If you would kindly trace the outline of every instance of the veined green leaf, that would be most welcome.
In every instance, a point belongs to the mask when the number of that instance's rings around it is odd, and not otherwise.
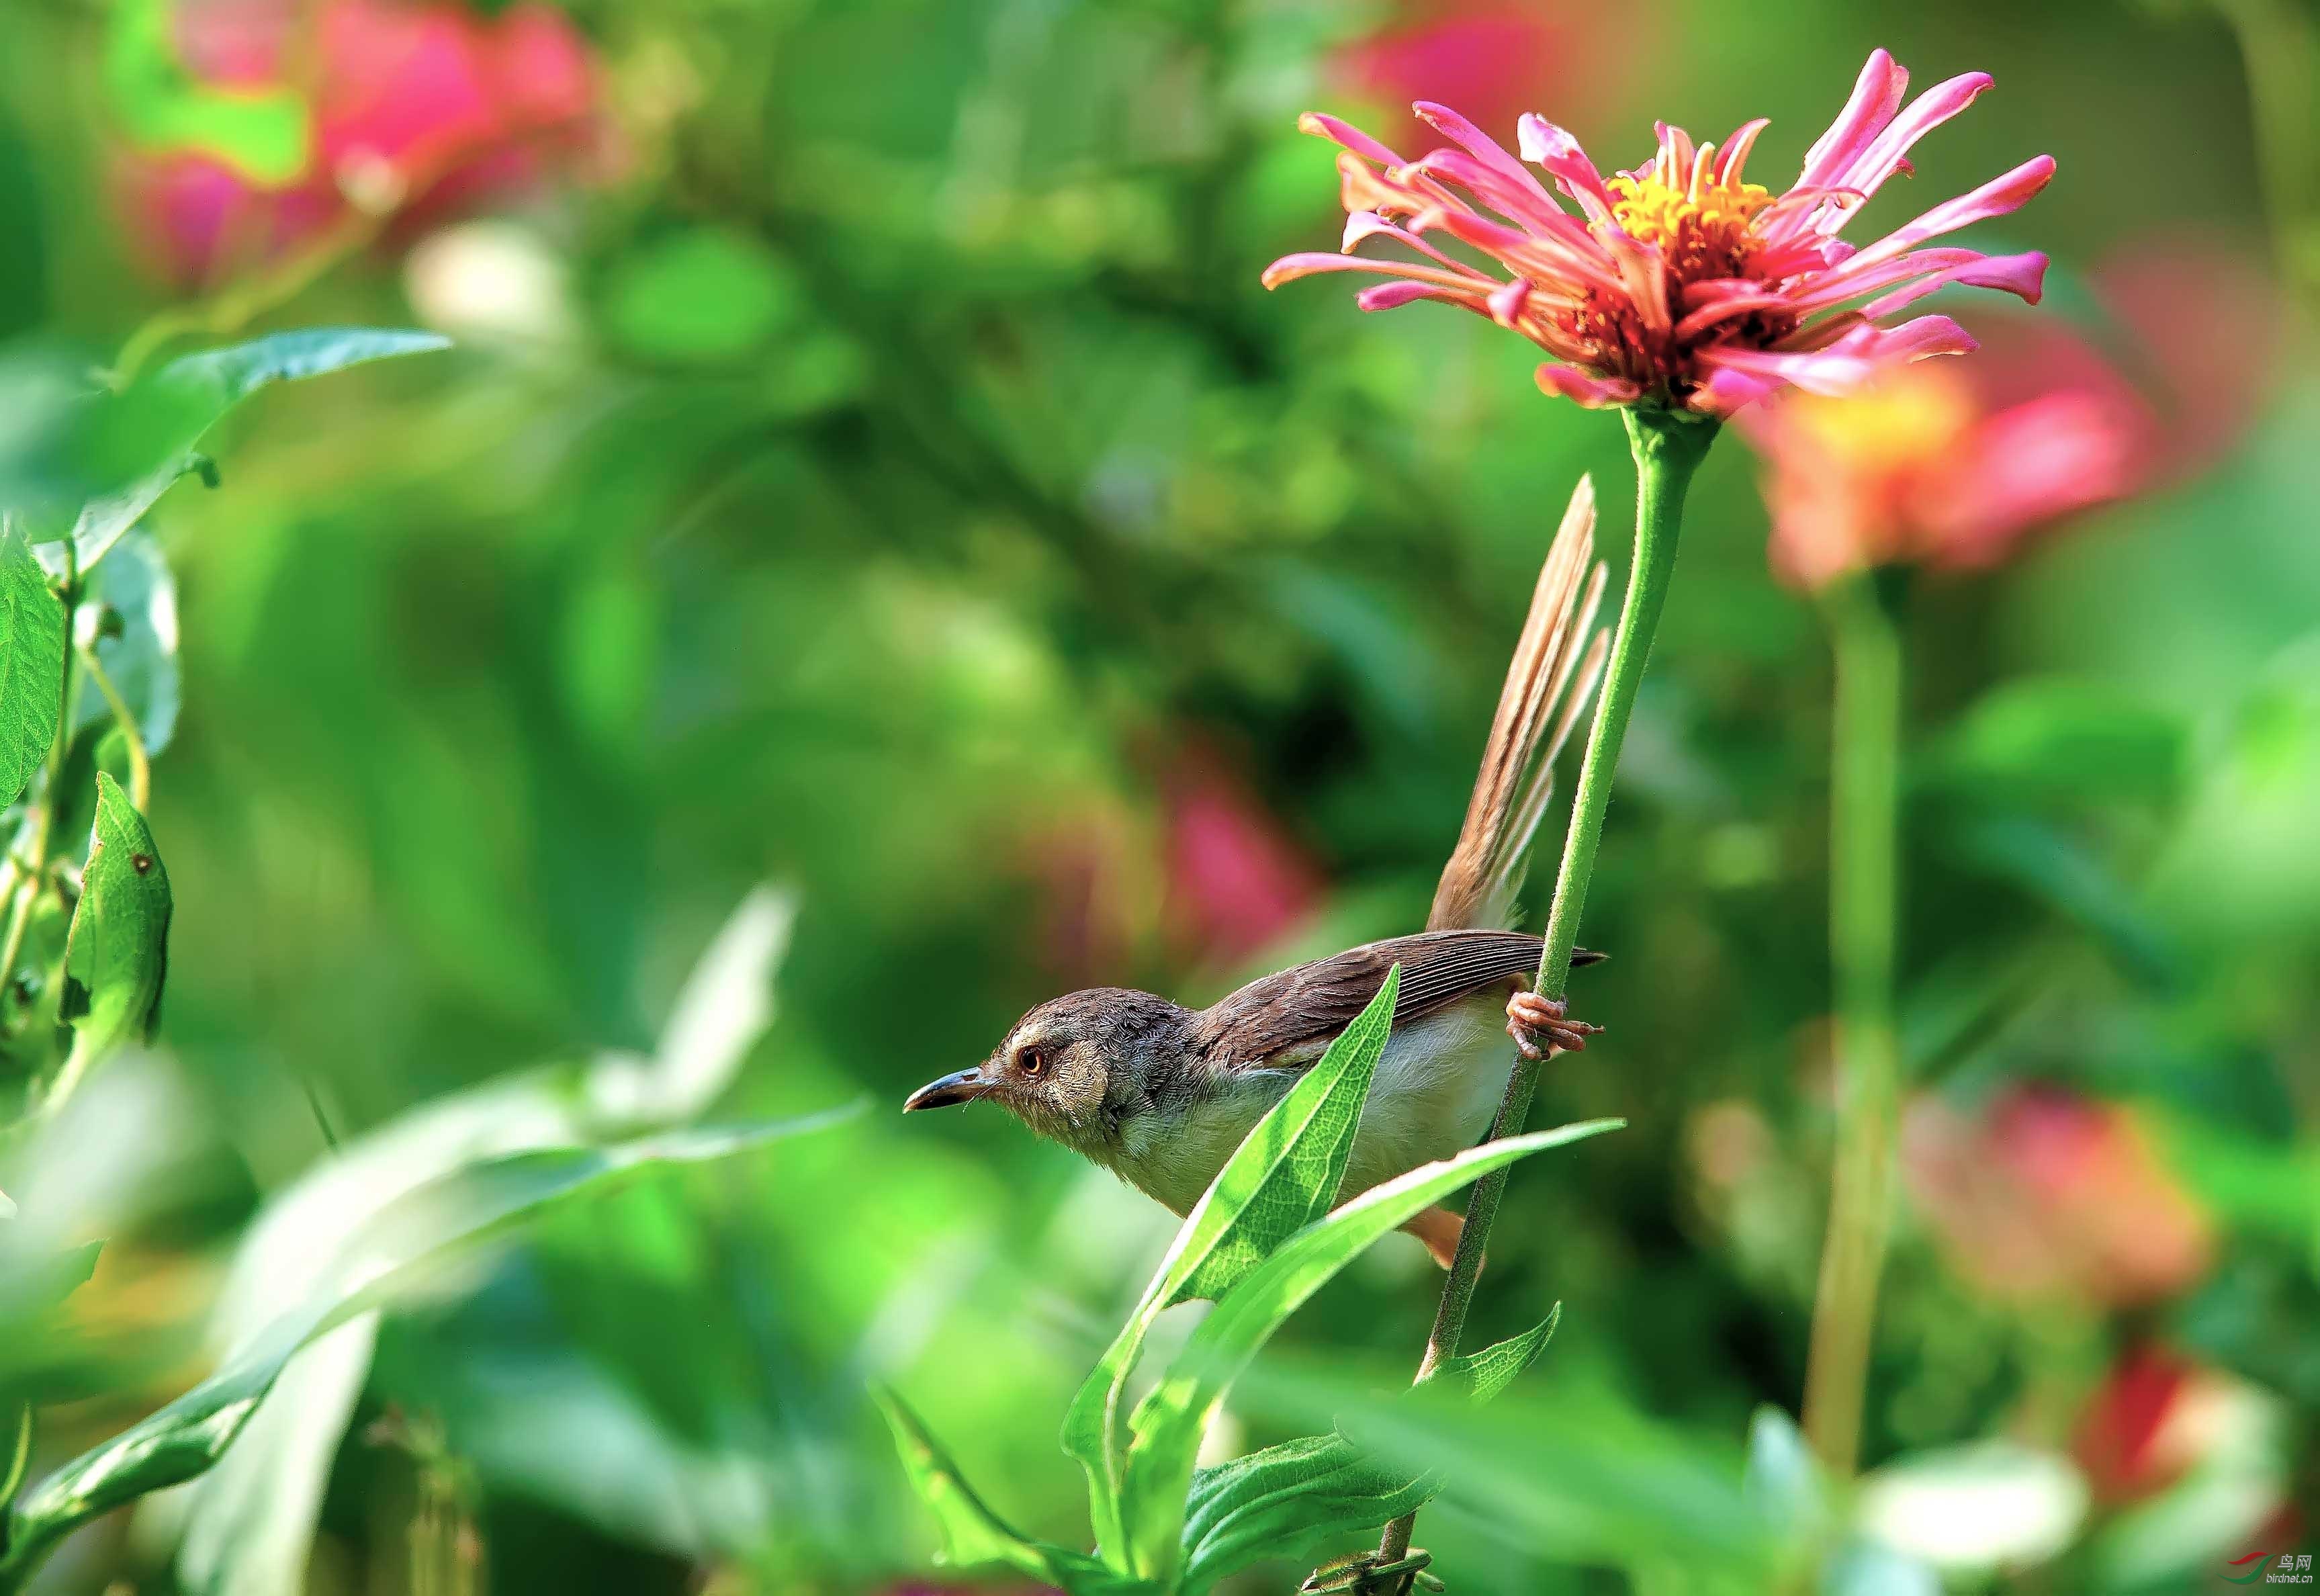
[[[1375,1529],[1426,1503],[1439,1490],[1439,1474],[1379,1460],[1339,1433],[1301,1437],[1195,1473],[1187,1496],[1181,1590],[1193,1596],[1261,1559],[1299,1559],[1332,1538]],[[1559,1321],[1559,1306],[1540,1326],[1481,1351],[1446,1360],[1419,1387],[1463,1392],[1477,1405],[1489,1401],[1534,1362]]]
[[[124,1039],[147,1039],[157,1022],[166,975],[168,938],[173,906],[168,875],[146,822],[112,777],[99,771],[97,809],[80,897],[67,937],[66,987],[60,1017],[76,1026],[73,1051],[64,1069],[72,1075]]]
[[[1120,1567],[1128,1555],[1119,1506],[1122,1462],[1117,1428],[1121,1395],[1150,1325],[1164,1309],[1192,1295],[1221,1296],[1283,1238],[1324,1213],[1335,1203],[1375,1067],[1388,1037],[1400,977],[1398,965],[1389,974],[1377,996],[1251,1131],[1190,1213],[1137,1307],[1074,1398],[1065,1419],[1061,1443],[1086,1471],[1098,1546]]]
[[[484,1161],[419,1187],[381,1211],[348,1243],[320,1290],[227,1357],[220,1372],[131,1428],[66,1465],[23,1496],[9,1516],[5,1555],[0,1556],[0,1584],[14,1589],[64,1537],[83,1523],[153,1491],[183,1483],[209,1468],[233,1441],[296,1352],[340,1324],[438,1284],[446,1267],[550,1207],[668,1165],[719,1158],[829,1124],[852,1109],[765,1125],[669,1133],[609,1147],[555,1149]]]
[[[64,611],[21,530],[11,522],[0,528],[0,807],[14,802],[50,752],[60,712],[66,637]]]
[[[1130,1596],[1155,1591],[1151,1585],[1123,1575],[1085,1554],[1029,1539],[1004,1523],[966,1483],[955,1463],[902,1399],[890,1389],[878,1388],[872,1394],[893,1434],[901,1461],[912,1487],[934,1516],[943,1537],[945,1561],[960,1569],[1001,1565],[1077,1596]]]
[[[1286,1239],[1226,1295],[1191,1336],[1162,1381],[1139,1404],[1130,1421],[1131,1438],[1122,1474],[1119,1510],[1137,1572],[1165,1582],[1172,1578],[1179,1555],[1185,1499],[1200,1440],[1228,1386],[1291,1314],[1365,1247],[1440,1199],[1522,1157],[1618,1128],[1624,1121],[1603,1120],[1489,1142],[1446,1160],[1426,1165],[1362,1194]]]

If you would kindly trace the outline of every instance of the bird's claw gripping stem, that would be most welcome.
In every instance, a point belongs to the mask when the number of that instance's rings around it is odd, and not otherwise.
[[[1536,1061],[1546,1056],[1538,1043],[1542,1037],[1556,1052],[1574,1052],[1583,1049],[1588,1036],[1602,1033],[1602,1027],[1568,1020],[1566,1003],[1526,988],[1517,992],[1509,999],[1507,1030],[1524,1057]]]
[[[1442,1581],[1427,1571],[1432,1561],[1430,1553],[1414,1547],[1403,1557],[1390,1564],[1380,1564],[1374,1552],[1344,1557],[1320,1567],[1299,1587],[1300,1596],[1409,1596],[1415,1590],[1438,1593],[1446,1588]]]

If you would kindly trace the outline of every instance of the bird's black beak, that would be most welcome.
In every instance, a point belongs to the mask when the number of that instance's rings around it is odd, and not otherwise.
[[[970,1068],[948,1075],[917,1090],[906,1101],[902,1108],[905,1112],[963,1104],[985,1095],[992,1088],[977,1069]]]

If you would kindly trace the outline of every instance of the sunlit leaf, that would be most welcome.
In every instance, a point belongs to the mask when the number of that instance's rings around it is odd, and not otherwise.
[[[1189,1215],[1134,1311],[1075,1395],[1064,1424],[1063,1446],[1085,1469],[1099,1545],[1116,1560],[1127,1555],[1119,1511],[1120,1468],[1117,1418],[1123,1389],[1154,1319],[1168,1306],[1195,1295],[1221,1296],[1282,1239],[1328,1211],[1336,1200],[1373,1075],[1388,1038],[1400,975],[1397,965],[1369,1005],[1250,1132]]]
[[[1448,1159],[1421,1166],[1353,1199],[1285,1240],[1228,1293],[1189,1338],[1158,1385],[1139,1403],[1130,1421],[1131,1438],[1122,1475],[1121,1517],[1137,1571],[1165,1580],[1176,1562],[1187,1491],[1201,1439],[1230,1383],[1299,1306],[1371,1244],[1435,1202],[1519,1158],[1617,1129],[1624,1122],[1608,1119],[1490,1142]]]
[[[20,529],[11,522],[0,528],[0,804],[14,802],[52,748],[61,709],[65,639],[65,612]]]
[[[945,1561],[959,1569],[1003,1566],[1076,1596],[1125,1596],[1155,1590],[1150,1584],[1123,1575],[1087,1555],[1029,1539],[1005,1524],[966,1483],[954,1462],[897,1394],[884,1388],[873,1393],[893,1432],[905,1473],[920,1498],[933,1515],[943,1537]]]
[[[325,1333],[367,1312],[395,1304],[440,1283],[449,1267],[555,1204],[600,1192],[666,1166],[723,1157],[830,1124],[849,1110],[772,1124],[670,1133],[610,1147],[556,1149],[480,1162],[416,1189],[382,1211],[340,1251],[325,1283],[309,1300],[228,1356],[220,1372],[126,1431],[68,1463],[26,1492],[10,1515],[5,1555],[0,1557],[0,1581],[23,1579],[73,1528],[149,1492],[185,1482],[212,1466],[248,1423],[294,1355]]]
[[[173,908],[168,877],[147,823],[110,775],[97,775],[97,808],[81,893],[67,939],[66,988],[60,1016],[76,1027],[73,1053],[65,1068],[73,1073],[124,1040],[149,1038],[158,1022],[167,971],[168,939]]]

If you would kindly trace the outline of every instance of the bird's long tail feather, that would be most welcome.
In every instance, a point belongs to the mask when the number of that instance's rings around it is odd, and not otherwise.
[[[1526,622],[1515,649],[1457,845],[1443,872],[1427,923],[1428,930],[1506,926],[1523,879],[1527,851],[1554,794],[1554,764],[1596,691],[1609,648],[1609,635],[1595,627],[1607,581],[1605,567],[1593,557],[1595,500],[1590,478],[1581,477],[1544,564]]]

